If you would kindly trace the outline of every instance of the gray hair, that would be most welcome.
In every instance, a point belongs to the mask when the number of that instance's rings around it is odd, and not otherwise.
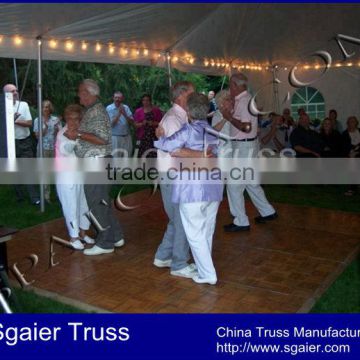
[[[230,81],[233,81],[238,87],[243,86],[246,88],[247,88],[248,79],[243,73],[239,73],[237,74],[233,74],[230,79]]]
[[[176,100],[178,97],[184,93],[188,92],[191,88],[194,88],[194,86],[191,82],[187,81],[183,81],[179,82],[176,82],[178,83],[174,84],[171,90],[171,95],[172,101]]]
[[[222,90],[216,94],[215,98],[216,104],[219,107],[217,108],[221,108],[224,101],[231,98],[230,91],[228,90]]]
[[[206,120],[209,112],[209,101],[206,95],[198,93],[193,93],[188,96],[187,101],[187,107],[188,113],[190,118],[196,120]]]
[[[82,81],[81,84],[85,86],[85,87],[89,93],[90,94],[94,96],[99,96],[100,94],[100,90],[99,86],[96,81],[95,81],[91,79],[86,79]]]

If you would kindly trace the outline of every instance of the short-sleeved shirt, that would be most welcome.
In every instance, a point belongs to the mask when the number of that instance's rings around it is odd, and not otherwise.
[[[124,115],[121,115],[118,122],[113,126],[112,127],[112,135],[115,136],[125,136],[129,134],[129,127],[126,119]],[[119,112],[119,108],[114,103],[107,106],[106,110],[109,116],[109,118],[112,124],[113,119],[117,116]],[[127,105],[123,104],[122,104],[128,117],[132,117],[132,113],[130,109]]]
[[[79,132],[83,132],[90,133],[105,141],[107,143],[104,145],[98,145],[79,139],[77,140],[77,144],[75,148],[75,152],[76,156],[82,158],[86,157],[99,156],[101,157],[111,155],[112,148],[111,141],[111,127],[108,114],[103,105],[99,102],[97,102],[87,108],[79,127]]]
[[[17,111],[21,115],[16,119],[19,120],[25,121],[32,120],[32,118],[29,107],[27,103],[22,101],[19,104],[19,101],[16,101],[14,105],[14,115]],[[15,139],[19,140],[24,139],[30,136],[30,128],[28,127],[23,127],[15,124]]]
[[[246,139],[255,138],[257,135],[258,120],[256,116],[252,115],[249,111],[249,104],[251,99],[251,95],[246,91],[244,91],[235,97],[235,101],[233,117],[240,120],[242,122],[247,122],[251,123],[251,131],[248,133],[239,130],[231,124],[231,131],[230,136],[236,139]]]
[[[42,139],[43,141],[43,149],[48,150],[54,150],[55,142],[55,138],[57,130],[57,127],[61,127],[60,119],[55,116],[51,115],[48,121],[48,125],[46,134],[44,134]],[[37,117],[34,121],[33,127],[33,131],[35,132],[39,132],[39,120]],[[45,128],[45,124],[43,124],[43,131]]]
[[[173,105],[167,112],[162,119],[159,125],[164,129],[164,137],[168,137],[172,135],[179,130],[186,124],[188,123],[188,117],[186,111],[179,105],[174,103]],[[159,158],[170,157],[169,154],[159,149],[157,154]]]

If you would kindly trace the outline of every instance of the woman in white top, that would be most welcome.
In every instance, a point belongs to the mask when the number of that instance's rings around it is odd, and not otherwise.
[[[59,199],[61,203],[63,212],[68,230],[72,247],[78,250],[84,250],[83,241],[88,244],[93,244],[94,240],[85,234],[85,231],[89,229],[90,223],[87,217],[88,209],[83,184],[77,183],[78,181],[74,178],[72,182],[71,179],[75,176],[70,173],[61,173],[57,175],[56,187]],[[57,135],[55,147],[55,155],[56,159],[65,158],[76,158],[74,151],[76,141],[68,139],[64,134],[68,129],[78,129],[82,117],[83,111],[81,105],[70,105],[64,110],[64,115],[66,123],[65,127],[60,130]],[[60,166],[65,165],[60,160]]]

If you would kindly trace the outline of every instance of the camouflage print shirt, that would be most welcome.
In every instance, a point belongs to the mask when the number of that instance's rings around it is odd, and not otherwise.
[[[79,132],[83,132],[90,133],[106,141],[106,145],[98,145],[79,139],[77,140],[77,144],[75,148],[75,152],[76,156],[80,158],[98,156],[103,157],[111,154],[112,150],[111,133],[111,128],[110,123],[107,112],[104,107],[100,102],[97,102],[92,105],[86,108],[86,112],[85,112],[79,128]]]

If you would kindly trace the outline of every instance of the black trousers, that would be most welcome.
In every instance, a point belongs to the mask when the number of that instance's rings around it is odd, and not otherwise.
[[[103,231],[100,230],[95,226],[97,228],[96,245],[104,249],[112,249],[115,243],[123,238],[123,231],[119,222],[114,213],[114,211],[111,205],[112,203],[109,193],[111,185],[102,185],[84,184],[84,190],[89,209],[96,220],[100,224]]]
[[[34,153],[33,144],[31,136],[21,140],[15,140],[16,152],[16,158],[34,158]],[[26,186],[22,185],[15,185],[15,189],[16,197],[18,201],[23,200],[25,196],[25,187],[30,197],[30,201],[33,203],[39,200],[39,188],[34,185],[27,184]]]

